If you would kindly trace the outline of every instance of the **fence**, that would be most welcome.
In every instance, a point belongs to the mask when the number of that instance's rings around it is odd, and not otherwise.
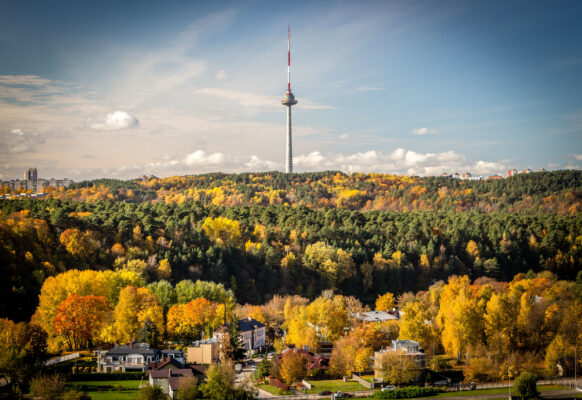
[[[75,359],[80,358],[80,353],[76,352],[78,353],[74,353],[64,356],[58,357],[48,360],[43,363],[44,366],[49,366],[61,363],[66,361]]]

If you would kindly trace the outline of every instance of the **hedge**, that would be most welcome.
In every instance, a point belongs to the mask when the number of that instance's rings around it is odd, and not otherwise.
[[[424,388],[413,386],[404,388],[385,391],[378,391],[371,397],[379,399],[401,399],[421,397],[431,396],[436,394],[440,391],[432,388]]]
[[[139,380],[146,375],[142,372],[130,372],[122,373],[116,372],[114,373],[78,373],[69,375],[66,379],[70,382],[87,381],[100,381],[131,380]]]

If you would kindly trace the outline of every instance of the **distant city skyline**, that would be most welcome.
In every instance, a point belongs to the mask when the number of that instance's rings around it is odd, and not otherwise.
[[[366,1],[356,2],[334,1],[279,3],[263,1],[187,2],[123,1],[125,2],[34,1],[2,3],[0,12],[0,181],[18,177],[31,165],[47,176],[68,176],[76,181],[104,177],[128,179],[144,175],[166,176],[215,172],[285,171],[286,112],[280,97],[286,85],[286,33],[289,22],[293,31],[293,92],[301,101],[293,108],[294,172],[333,170],[424,175],[459,172],[480,175],[506,174],[509,169],[582,169],[582,2],[562,2]]]

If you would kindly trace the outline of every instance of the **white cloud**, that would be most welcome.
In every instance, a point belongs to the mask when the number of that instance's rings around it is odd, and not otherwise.
[[[582,161],[582,154],[572,154],[572,156],[575,160],[580,161]]]
[[[45,86],[51,84],[51,80],[34,75],[0,75],[0,85],[15,86]]]
[[[228,77],[227,73],[225,69],[220,69],[215,75],[215,79],[217,82],[221,82],[226,80]]]
[[[349,136],[346,132],[345,134],[342,134],[338,137],[342,140],[346,140],[350,137]]]
[[[183,164],[189,166],[204,166],[208,165],[215,166],[221,166],[226,163],[227,159],[223,153],[218,152],[207,155],[205,151],[201,150],[198,150],[185,156],[182,161]]]
[[[564,167],[564,169],[571,170],[581,170],[582,168],[582,166],[577,164],[571,163],[570,163]]]
[[[249,161],[244,164],[248,170],[253,172],[258,171],[268,171],[275,170],[281,166],[281,163],[265,160],[261,160],[257,155],[251,155]]]
[[[8,132],[0,132],[0,153],[17,154],[31,152],[35,152],[38,145],[42,144],[45,140],[44,136],[36,132],[28,132],[21,129],[13,129]]]
[[[465,156],[451,150],[439,153],[420,153],[410,150],[399,148],[387,154],[373,150],[349,154],[332,154],[324,155],[319,152],[313,152],[306,155],[301,155],[294,158],[298,171],[335,169],[347,172],[379,172],[425,176],[430,175],[437,175],[444,171],[453,172],[470,172],[475,175],[486,175],[499,173],[507,168],[504,162],[479,161],[473,162],[467,161]]]
[[[91,128],[95,130],[119,130],[123,129],[134,128],[139,125],[139,121],[135,117],[124,111],[117,111],[108,114],[103,117],[89,117],[87,120],[87,125]]]
[[[421,128],[417,128],[412,130],[411,133],[417,135],[439,134],[438,130],[434,129],[430,129],[423,127]]]
[[[382,91],[386,90],[385,88],[381,87],[360,87],[356,89],[359,91]]]

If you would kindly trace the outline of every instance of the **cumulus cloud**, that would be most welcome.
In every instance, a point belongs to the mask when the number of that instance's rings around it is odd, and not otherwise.
[[[421,153],[397,147],[391,152],[385,153],[374,150],[346,154],[342,153],[323,153],[319,151],[294,156],[294,171],[299,172],[337,170],[349,173],[360,172],[373,172],[405,175],[432,176],[446,172],[450,174],[469,172],[474,176],[486,176],[501,173],[507,169],[506,161],[468,161],[464,155],[451,151],[436,153]],[[219,171],[228,173],[251,172],[263,172],[283,169],[283,160],[264,159],[255,154],[249,156],[228,154],[223,152],[209,152],[200,149],[180,157],[161,157],[148,163],[104,169],[97,171],[79,171],[84,175],[104,175],[125,178],[131,178],[145,174],[152,174],[160,176],[182,175],[186,173],[198,174]],[[566,168],[580,168],[572,164]]]
[[[411,133],[415,135],[421,135],[436,134],[440,133],[435,129],[431,129],[423,127],[421,128],[417,128],[412,130]]]
[[[0,153],[11,154],[15,154],[31,152],[35,152],[38,145],[42,144],[45,140],[44,136],[36,132],[30,132],[19,129],[13,129],[8,132],[0,132]]]
[[[580,161],[582,161],[582,154],[572,154],[572,156],[575,160]]]
[[[251,155],[250,159],[244,164],[247,168],[248,171],[267,171],[276,170],[282,164],[267,160],[261,160],[257,155]]]
[[[139,126],[139,121],[135,117],[124,111],[115,111],[104,116],[98,117],[89,117],[87,120],[87,125],[91,128],[95,130],[118,130],[132,128]]]
[[[209,166],[207,165],[215,166],[219,166],[224,165],[227,161],[227,157],[223,153],[217,152],[207,155],[205,151],[201,150],[198,150],[185,156],[182,161],[183,164],[189,166]]]
[[[439,153],[420,153],[402,148],[398,148],[389,153],[384,153],[373,150],[348,154],[332,154],[324,155],[319,152],[312,152],[306,155],[299,155],[294,158],[297,170],[341,170],[347,172],[379,172],[425,176],[430,175],[437,175],[443,172],[470,172],[474,175],[486,175],[499,173],[508,167],[502,162],[482,161],[469,162],[465,156],[451,150]]]

